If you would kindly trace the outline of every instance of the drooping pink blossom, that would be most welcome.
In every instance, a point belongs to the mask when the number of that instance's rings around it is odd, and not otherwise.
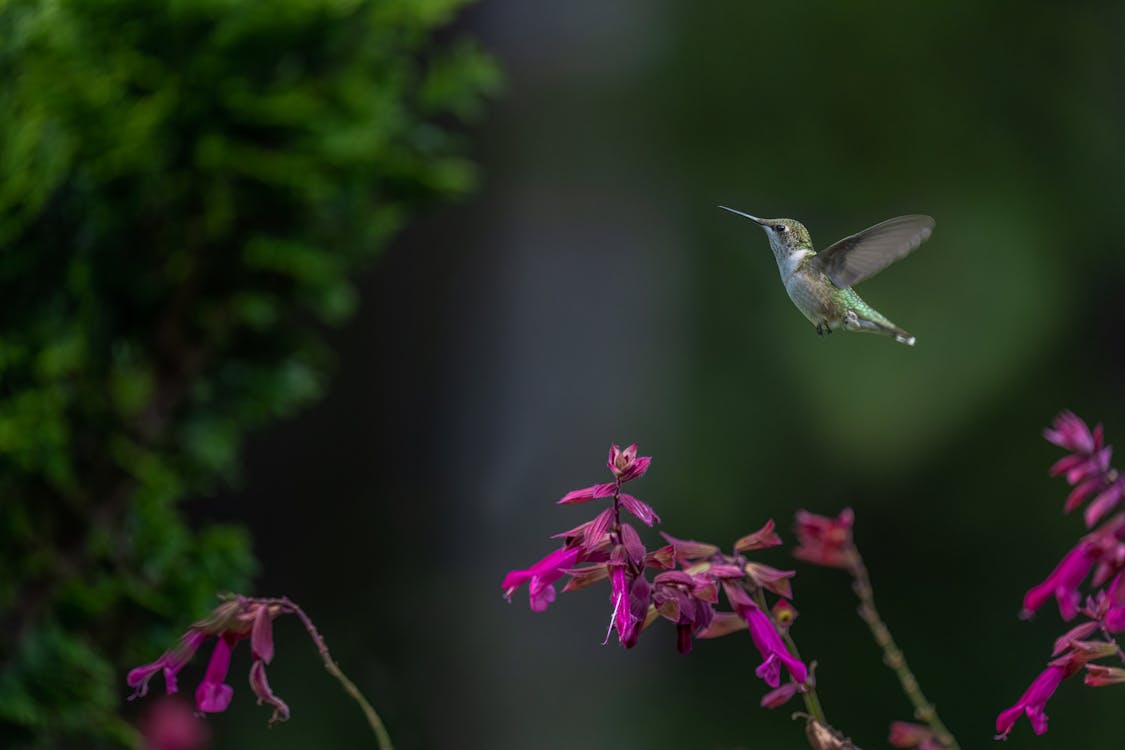
[[[218,638],[204,676],[196,689],[196,704],[199,710],[204,713],[225,711],[229,704],[233,695],[233,687],[225,683],[227,673],[229,669],[233,640],[230,636],[223,635]]]
[[[215,644],[204,675],[195,692],[196,709],[202,713],[224,712],[229,706],[234,690],[226,681],[233,649],[240,640],[250,638],[252,652],[251,685],[261,702],[267,698],[258,688],[266,684],[264,666],[273,659],[272,621],[281,611],[279,606],[266,601],[236,597],[217,606],[208,618],[194,623],[181,639],[180,644],[152,663],[131,670],[126,677],[127,684],[135,690],[132,699],[147,694],[149,680],[158,672],[163,672],[168,694],[177,692],[177,675],[206,640],[215,637]],[[275,719],[288,717],[288,709],[278,710],[284,703],[270,692],[270,702],[275,708]]]
[[[730,605],[746,622],[753,642],[764,660],[754,672],[771,687],[776,688],[780,683],[780,670],[783,665],[797,683],[805,683],[808,677],[807,667],[789,651],[768,615],[762,611],[741,585],[736,582],[729,581],[724,583],[723,588]]]
[[[1005,738],[1021,715],[1027,716],[1035,733],[1042,736],[1047,730],[1048,718],[1045,713],[1045,706],[1067,674],[1067,666],[1052,664],[1035,679],[1016,704],[999,714],[996,721],[997,740]]]
[[[135,668],[128,673],[126,680],[128,685],[135,690],[130,699],[141,697],[147,694],[149,681],[158,671],[163,673],[167,694],[171,695],[177,692],[177,675],[192,658],[200,646],[207,638],[207,634],[199,630],[191,629],[181,637],[180,643],[176,648],[164,653],[155,662]]]

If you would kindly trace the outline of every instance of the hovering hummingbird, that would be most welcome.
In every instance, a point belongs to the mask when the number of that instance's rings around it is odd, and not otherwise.
[[[874,275],[892,263],[908,255],[931,235],[935,222],[930,216],[910,215],[892,218],[838,241],[819,253],[814,250],[808,230],[794,219],[763,219],[723,206],[719,207],[754,221],[766,231],[785,287],[793,303],[814,326],[820,336],[842,327],[847,331],[867,332],[892,336],[898,342],[913,346],[916,338],[893,323],[870,306],[852,289],[853,285]]]

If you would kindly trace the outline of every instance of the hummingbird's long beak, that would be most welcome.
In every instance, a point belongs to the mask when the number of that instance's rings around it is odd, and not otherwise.
[[[719,207],[730,212],[749,219],[761,225],[765,225],[766,221],[757,217],[748,214],[725,206],[720,205]]]

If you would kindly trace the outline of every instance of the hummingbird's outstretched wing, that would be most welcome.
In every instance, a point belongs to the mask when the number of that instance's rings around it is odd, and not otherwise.
[[[874,275],[892,263],[908,255],[930,236],[935,223],[931,217],[923,215],[908,215],[890,219],[838,241],[812,258],[837,287],[844,288],[852,286]]]

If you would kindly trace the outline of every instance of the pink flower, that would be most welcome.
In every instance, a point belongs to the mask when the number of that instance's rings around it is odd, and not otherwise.
[[[938,750],[943,747],[934,737],[933,731],[928,726],[908,722],[896,721],[891,724],[888,743],[897,748],[918,748],[922,750]]]
[[[200,720],[195,714],[189,702],[172,698],[163,698],[154,702],[141,720],[138,725],[142,740],[141,750],[201,750],[210,744],[210,730],[206,722]]]
[[[1085,422],[1068,409],[1059,413],[1056,417],[1052,427],[1044,430],[1044,438],[1056,445],[1074,453],[1089,454],[1100,448],[1102,444],[1102,428],[1099,424],[1092,434]]]
[[[643,576],[631,576],[625,564],[610,564],[611,600],[613,607],[611,622],[611,630],[616,629],[620,643],[628,649],[636,645],[639,635],[645,624],[651,598],[651,586]],[[609,634],[603,643],[608,641]]]
[[[163,672],[167,694],[171,695],[177,692],[177,674],[191,659],[200,646],[207,638],[207,634],[199,630],[191,629],[181,637],[180,646],[163,654],[157,661],[131,670],[127,676],[127,684],[136,690],[129,699],[141,697],[147,694],[149,681],[157,672]]]
[[[132,699],[147,694],[149,680],[158,672],[163,672],[168,695],[177,692],[177,675],[207,638],[216,637],[216,642],[203,678],[195,691],[196,709],[203,713],[215,713],[227,710],[233,695],[233,687],[226,683],[232,650],[239,640],[250,638],[252,652],[251,685],[261,702],[267,701],[276,709],[272,721],[289,718],[288,707],[269,691],[265,676],[264,665],[273,659],[272,619],[282,611],[276,604],[237,597],[218,606],[207,619],[194,623],[181,639],[178,647],[164,654],[155,662],[134,669],[127,674],[126,682],[135,689]]]
[[[780,669],[783,664],[797,683],[805,683],[808,677],[807,667],[791,654],[778,633],[768,615],[763,612],[744,589],[737,582],[725,582],[723,587],[730,605],[746,622],[754,644],[764,659],[754,673],[765,681],[770,687],[777,688],[780,683]]]
[[[227,635],[223,635],[217,641],[203,679],[198,686],[196,692],[196,706],[202,712],[223,712],[228,707],[233,694],[233,687],[225,683],[226,676],[229,668],[231,652],[234,639]]]
[[[795,557],[812,563],[829,567],[847,568],[851,561],[853,513],[849,507],[843,510],[836,519],[802,511],[796,514],[796,529],[799,546],[793,553]]]
[[[1125,477],[1120,476],[1110,465],[1112,447],[1104,445],[1103,429],[1099,423],[1092,432],[1085,422],[1069,411],[1064,411],[1056,417],[1053,427],[1044,431],[1044,437],[1049,441],[1071,452],[1057,462],[1050,469],[1051,476],[1064,475],[1068,483],[1073,487],[1064,504],[1065,512],[1071,512],[1093,497],[1084,512],[1084,519],[1088,528],[1092,528],[1125,498]]]
[[[1125,669],[1102,665],[1088,664],[1085,667],[1087,671],[1083,682],[1088,686],[1097,687],[1106,686],[1125,682]]]
[[[510,601],[512,595],[523,583],[529,583],[529,596],[531,610],[542,613],[557,596],[553,583],[567,573],[579,560],[581,549],[577,547],[563,547],[550,553],[528,569],[510,571],[505,577],[502,583],[505,598]]]
[[[1023,604],[1023,616],[1030,616],[1052,596],[1057,599],[1061,616],[1066,620],[1072,619],[1077,612],[1079,602],[1081,597],[1078,588],[1089,573],[1095,562],[1096,547],[1088,541],[1084,541],[1068,553],[1042,583],[1031,588],[1025,596]]]
[[[638,445],[635,443],[622,450],[615,443],[610,450],[607,465],[621,483],[643,476],[651,462],[651,457],[637,457],[637,451]]]
[[[615,476],[615,482],[599,484],[571,491],[558,500],[557,504],[575,504],[589,502],[596,499],[614,497],[616,510],[617,502],[630,513],[650,527],[659,522],[659,517],[650,506],[632,495],[621,492],[621,484],[643,476],[651,461],[651,457],[640,457],[636,455],[638,445],[634,443],[622,451],[616,444],[611,447],[607,464]]]
[[[693,638],[708,627],[714,618],[714,611],[711,605],[717,601],[717,587],[713,580],[704,575],[694,576],[682,571],[674,570],[658,574],[653,581],[653,604],[660,615],[676,624],[677,630],[677,648],[680,653],[688,653],[692,650]]]
[[[1020,716],[1026,714],[1036,735],[1041,735],[1046,732],[1048,719],[1044,711],[1046,703],[1054,694],[1064,677],[1068,676],[1068,667],[1061,665],[1052,664],[1036,678],[1016,704],[998,715],[996,723],[997,739],[1002,739],[1006,737]]]

